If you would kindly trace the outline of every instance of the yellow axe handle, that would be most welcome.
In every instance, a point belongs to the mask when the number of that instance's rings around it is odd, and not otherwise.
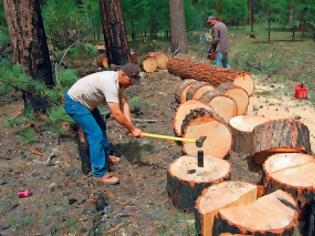
[[[142,136],[145,137],[150,138],[161,139],[173,141],[180,141],[185,142],[196,143],[196,140],[195,139],[191,139],[178,137],[172,136],[162,135],[147,133],[142,132]]]

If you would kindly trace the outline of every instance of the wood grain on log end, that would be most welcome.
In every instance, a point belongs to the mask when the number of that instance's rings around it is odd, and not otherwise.
[[[199,98],[200,98],[206,93],[210,91],[214,91],[215,89],[215,87],[209,84],[202,86],[201,88],[197,89],[193,95],[192,99],[195,100],[199,100]]]
[[[196,83],[192,83],[188,90],[187,89],[186,97],[186,101],[191,100],[192,100],[194,95],[197,90],[204,86],[208,85],[208,83],[204,82],[198,82]]]
[[[250,97],[253,93],[254,89],[254,81],[252,77],[249,73],[243,72],[239,72],[235,77],[235,78],[233,82],[234,85],[241,87],[244,88]]]
[[[291,195],[281,190],[277,190],[277,191],[260,198],[254,202],[249,204],[220,210],[215,220],[214,228],[213,232],[214,236],[220,235],[220,233],[225,232],[254,235],[269,236],[273,236],[292,235],[293,231],[296,226],[298,217],[297,204]]]
[[[155,72],[157,69],[157,64],[156,59],[152,56],[148,55],[150,56],[148,56],[143,60],[142,65],[144,71],[150,73]]]
[[[232,141],[232,135],[227,124],[224,119],[210,109],[211,110],[200,109],[196,109],[187,114],[182,124],[182,131],[183,137],[188,138],[197,139],[201,136],[205,136],[207,137],[201,149],[208,155],[223,159],[227,157],[229,153],[231,147]],[[197,156],[198,149],[194,143],[183,143],[182,149],[183,153],[194,156]]]
[[[233,140],[232,150],[238,153],[242,153],[246,154],[251,153],[252,143],[252,132],[253,130],[256,126],[264,123],[270,121],[270,119],[261,116],[249,115],[244,115],[242,116],[238,116],[234,117],[229,120],[229,126],[231,127]]]
[[[180,98],[182,95],[184,91],[185,90],[186,90],[185,93],[187,92],[188,88],[187,89],[185,88],[194,82],[196,82],[196,81],[192,79],[187,79],[189,80],[183,80],[179,86],[177,88],[175,94],[175,98],[178,103],[182,103],[180,99]],[[186,98],[186,93],[185,96]]]
[[[231,169],[231,165],[227,161],[219,159],[209,156],[204,156],[204,167],[198,167],[197,162],[197,158],[192,156],[183,156],[171,163],[167,171],[167,192],[173,203],[176,207],[182,210],[189,211],[194,209],[195,201],[201,193],[203,189],[213,184],[216,184],[224,181],[230,179]]]
[[[203,190],[201,196],[199,196],[196,202],[195,209],[195,219],[196,228],[199,233],[204,236],[212,236],[212,231],[213,227],[214,219],[219,210],[228,207],[232,207],[247,204],[253,202],[257,199],[257,188],[255,185],[243,182],[237,181],[226,181],[224,182],[207,188]]]

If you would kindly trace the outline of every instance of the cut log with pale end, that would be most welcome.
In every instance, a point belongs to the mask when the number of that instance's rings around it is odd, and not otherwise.
[[[297,207],[297,203],[291,195],[281,190],[277,190],[277,191],[260,198],[254,202],[246,205],[222,209],[219,212],[215,220],[213,235],[217,236],[221,234],[219,233],[226,232],[244,234],[266,236],[277,236],[292,235],[297,223],[298,214]]]
[[[311,153],[310,134],[308,127],[299,121],[291,119],[279,119],[277,120],[272,120],[256,126],[252,132],[252,142],[251,155],[253,156],[253,160],[258,164],[262,164],[268,156],[264,154],[267,154],[286,152],[300,152]]]
[[[229,69],[217,68],[212,66],[208,64],[200,63],[195,62],[191,60],[187,60],[179,58],[173,58],[168,61],[167,68],[170,73],[180,77],[183,79],[193,79],[201,81],[207,82],[216,87],[223,83],[229,82],[234,83],[234,85],[242,87],[247,92],[249,96],[252,95],[254,88],[254,82],[252,77],[249,73],[235,70],[233,69]]]
[[[221,116],[227,123],[229,120],[230,119],[238,114],[238,109],[237,104],[234,99],[229,96],[222,93],[216,90],[211,90],[213,91],[209,91],[202,96],[199,100],[200,101],[210,106],[213,110],[215,112]]]
[[[195,83],[192,83],[190,87],[188,89],[186,93],[186,101],[191,100],[192,100],[194,95],[197,90],[204,86],[208,85],[209,84],[205,82],[201,82],[199,81]]]
[[[251,153],[252,143],[252,136],[253,138],[252,132],[253,130],[256,126],[264,123],[270,121],[269,119],[261,116],[249,115],[245,115],[243,116],[237,116],[230,119],[229,123],[230,127],[231,127],[233,140],[232,151],[245,154]]]
[[[304,216],[307,216],[307,212],[310,206],[312,199],[310,196],[315,196],[315,161],[314,157],[306,154],[296,153],[282,153],[273,155],[266,160],[263,166],[263,170],[264,174],[263,179],[265,190],[268,193],[275,191],[276,189],[280,189],[289,193],[290,193],[299,204],[298,205],[300,211],[301,221],[306,222]]]
[[[184,120],[189,113],[195,109],[202,108],[211,111],[211,108],[207,105],[195,100],[191,100],[182,104],[178,107],[176,112],[173,118],[173,123],[174,131],[177,136],[182,136],[182,125]]]
[[[197,232],[204,236],[212,236],[212,233],[215,216],[216,216],[220,209],[242,205],[247,204],[254,202],[257,198],[257,186],[249,183],[237,181],[225,181],[225,182],[206,188],[198,198],[196,202],[195,209],[195,221]]]
[[[109,67],[109,63],[108,65],[109,60],[107,56],[105,54],[102,54],[98,55],[96,59],[96,63],[98,68],[105,69]]]
[[[207,187],[224,181],[230,179],[231,169],[229,162],[209,156],[204,156],[204,167],[198,167],[197,157],[191,156],[183,156],[171,163],[167,171],[167,190],[168,194],[172,201],[175,206],[180,209],[186,211],[190,211],[194,209],[195,201],[201,193],[203,189]]]
[[[203,150],[205,154],[216,157],[222,159],[228,157],[232,142],[232,136],[227,124],[222,118],[211,110],[208,110],[201,108],[192,111],[186,116],[182,124],[182,133],[185,138],[197,139],[201,136],[207,136],[201,149]],[[182,148],[182,152],[189,155],[196,156],[199,149],[194,143],[183,143]]]
[[[130,63],[139,64],[139,58],[137,53],[135,52],[131,52],[128,56],[128,62]]]
[[[225,84],[221,84],[217,89],[220,93],[223,93],[229,96],[234,99],[237,104],[238,110],[238,115],[243,115],[247,110],[249,103],[249,97],[247,93],[243,88],[236,86],[231,83],[223,83]]]
[[[191,79],[187,80],[185,80],[181,82],[181,83],[177,88],[175,94],[175,98],[178,104],[179,102],[180,104],[185,102],[186,101],[186,94],[189,88],[188,86],[189,86],[193,83],[198,81]],[[181,98],[182,96],[182,100]],[[185,101],[183,101],[184,99]]]
[[[142,66],[144,71],[150,73],[155,72],[157,69],[157,62],[155,58],[154,57],[154,56],[149,55],[147,56],[146,56],[142,62]]]
[[[155,52],[150,54],[151,55],[156,59],[157,64],[157,68],[162,70],[166,69],[167,64],[168,60],[168,57],[162,52]]]
[[[209,84],[202,86],[201,88],[197,89],[193,95],[192,99],[194,100],[198,100],[206,93],[210,91],[214,91],[215,90],[214,86],[213,86]]]

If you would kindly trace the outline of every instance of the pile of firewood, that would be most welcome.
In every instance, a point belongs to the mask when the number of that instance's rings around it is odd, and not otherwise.
[[[206,64],[198,63],[185,59],[174,58],[168,61],[167,68],[169,72],[182,78],[184,82],[176,89],[175,98],[179,105],[175,114],[173,122],[175,135],[187,138],[197,139],[201,136],[208,137],[201,148],[191,143],[182,143],[181,147],[184,155],[170,164],[167,173],[167,191],[174,205],[181,210],[195,212],[196,225],[199,235],[229,235],[233,234],[248,235],[292,235],[295,228],[299,226],[302,231],[308,220],[308,213],[315,190],[315,158],[306,153],[311,153],[310,134],[308,127],[298,120],[288,119],[271,120],[264,117],[246,114],[249,101],[254,89],[253,79],[249,73],[226,69],[218,69]],[[262,166],[263,177],[261,186],[238,181],[229,181],[233,168],[227,160],[231,151],[246,154],[257,164]],[[197,161],[202,149],[204,155],[204,159],[202,167]]]

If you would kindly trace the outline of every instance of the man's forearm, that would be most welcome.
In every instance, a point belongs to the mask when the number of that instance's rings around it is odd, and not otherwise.
[[[131,131],[135,128],[131,122],[122,112],[118,112],[113,114],[114,119],[121,125],[130,131]]]
[[[131,117],[131,113],[130,108],[127,102],[125,102],[123,106],[123,113],[127,119],[128,119],[131,124],[132,122]]]

